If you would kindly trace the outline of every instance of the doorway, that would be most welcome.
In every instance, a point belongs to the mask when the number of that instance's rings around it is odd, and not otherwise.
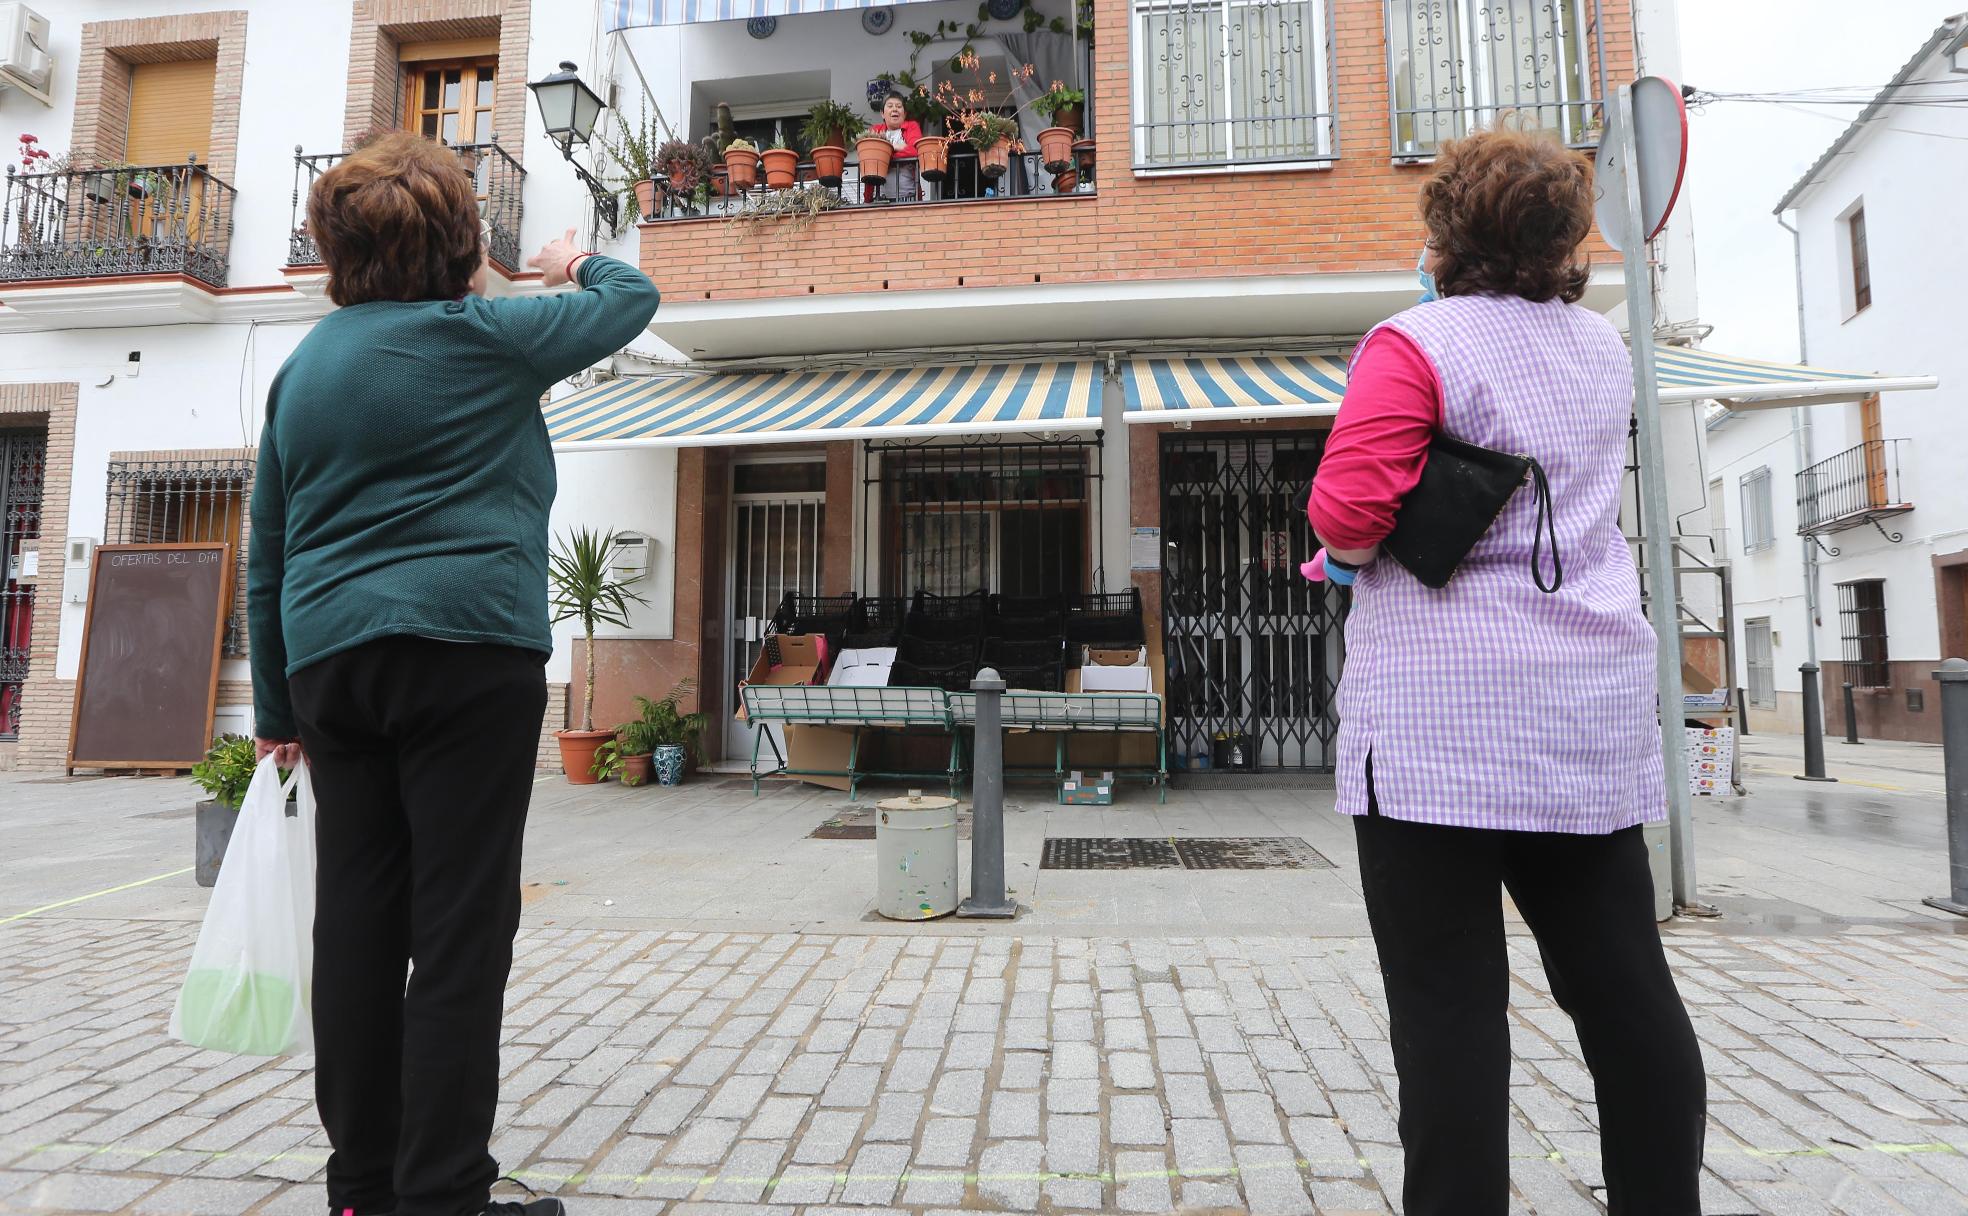
[[[760,652],[769,622],[785,595],[820,593],[826,505],[826,466],[823,454],[810,457],[781,457],[732,465],[726,592],[731,616],[726,649],[725,682],[735,708],[737,683],[747,677]],[[753,727],[726,715],[725,755],[733,757],[750,756]],[[767,726],[784,755],[777,724]]]
[[[1325,439],[1324,431],[1292,434],[1167,434],[1161,439],[1162,613],[1171,764],[1241,771],[1333,771],[1337,716],[1334,702],[1342,659],[1343,598],[1330,584],[1306,581],[1298,569],[1317,549],[1304,508]]]

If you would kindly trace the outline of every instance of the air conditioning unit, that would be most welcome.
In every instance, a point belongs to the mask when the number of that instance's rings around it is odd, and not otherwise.
[[[50,29],[48,19],[21,3],[0,3],[0,93],[11,85],[46,105],[52,105],[53,59],[49,53]]]

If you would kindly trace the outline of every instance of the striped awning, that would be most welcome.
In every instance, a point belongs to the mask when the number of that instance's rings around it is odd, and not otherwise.
[[[1329,416],[1336,414],[1345,389],[1346,365],[1342,357],[1313,355],[1133,358],[1123,373],[1127,422],[1169,421],[1200,416],[1220,419]]]
[[[1346,362],[1337,356],[1294,355],[1143,358],[1131,360],[1124,373],[1127,423],[1170,422],[1202,418],[1227,419],[1326,417],[1336,415],[1346,387]],[[1760,361],[1715,352],[1656,344],[1656,369],[1663,402],[1715,400],[1736,408],[1766,408],[1856,399],[1879,392],[1937,387],[1936,378],[1884,375]]]
[[[607,0],[608,31],[614,32],[630,28],[762,18],[890,6],[920,0]]]
[[[558,450],[731,445],[889,436],[1093,430],[1100,425],[1093,363],[1044,361],[931,367],[861,368],[804,372],[712,373],[670,377],[632,377],[596,385],[547,404],[544,411],[550,436]]]

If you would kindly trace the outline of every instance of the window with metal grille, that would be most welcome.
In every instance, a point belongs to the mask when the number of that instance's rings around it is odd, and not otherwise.
[[[1603,79],[1603,34],[1596,0],[1390,0],[1386,10],[1394,152],[1397,157],[1428,157],[1443,142],[1509,118],[1523,128],[1550,131],[1570,146],[1596,144],[1601,128],[1598,82]]]
[[[1770,468],[1765,466],[1743,476],[1740,481],[1743,550],[1745,554],[1760,552],[1775,546],[1775,536]]]
[[[1838,584],[1841,633],[1846,676],[1855,687],[1868,688],[1887,687],[1890,683],[1886,613],[1882,580],[1874,579]]]
[[[1100,577],[1099,532],[1099,441],[1075,439],[1048,443],[956,444],[885,444],[868,440],[864,527],[880,529],[880,542],[869,541],[868,553],[881,553],[880,594],[908,596],[918,591],[941,596],[963,595],[982,590],[1016,596],[1045,596],[1083,591]]]
[[[30,549],[37,549],[41,535],[43,494],[47,465],[47,439],[45,431],[0,431],[0,740],[18,739],[23,709],[22,696],[30,665],[36,584],[26,580],[25,557]]]
[[[229,458],[110,461],[108,468],[105,542],[127,544],[222,542],[230,545],[235,564],[233,606],[228,618],[223,653],[234,658],[244,653],[246,641],[245,616],[246,553],[243,542],[247,507],[256,464],[250,456]]]
[[[1750,706],[1772,709],[1776,704],[1774,684],[1773,639],[1770,618],[1755,618],[1745,621],[1745,644],[1748,685],[1747,696]]]
[[[1330,160],[1337,152],[1332,98],[1329,0],[1133,0],[1134,142],[1137,169],[1187,169]]]

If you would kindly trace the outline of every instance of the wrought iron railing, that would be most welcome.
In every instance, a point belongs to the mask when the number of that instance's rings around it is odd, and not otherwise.
[[[750,212],[808,210],[788,205],[798,191],[816,191],[827,196],[813,211],[855,207],[968,202],[1094,193],[1095,162],[1092,148],[1077,149],[1071,168],[1058,174],[1046,170],[1040,152],[1011,154],[1001,172],[989,172],[975,152],[954,144],[948,152],[947,167],[928,181],[917,158],[894,157],[881,183],[862,180],[858,161],[846,163],[839,187],[822,186],[812,163],[804,162],[797,167],[794,186],[773,190],[761,169],[757,183],[742,189],[733,189],[724,166],[716,166],[701,190],[682,190],[659,178],[656,221],[710,217],[738,217]]]
[[[245,635],[246,533],[248,502],[257,464],[250,456],[228,458],[111,461],[107,467],[104,538],[108,543],[141,544],[218,541],[230,545],[235,566],[232,600],[222,647],[227,656],[241,655]]]
[[[185,274],[214,286],[225,286],[236,189],[212,175],[209,169],[189,159],[185,163],[153,166],[123,165],[24,175],[10,165],[0,215],[0,282],[154,274]]]
[[[507,270],[516,271],[522,267],[520,239],[525,171],[497,142],[451,145],[474,180],[481,216],[489,230],[488,248],[491,260]],[[309,155],[296,146],[288,266],[319,265],[320,253],[305,227],[307,198],[314,182],[324,172],[349,154],[345,151]]]
[[[1802,470],[1796,477],[1799,535],[1831,534],[1914,509],[1906,502],[1901,480],[1900,451],[1906,440],[1869,440]]]
[[[1599,0],[1390,0],[1386,9],[1392,144],[1396,158],[1431,157],[1440,143],[1509,117],[1526,127],[1554,131],[1571,147],[1594,146],[1600,137],[1604,80],[1604,31]]]

